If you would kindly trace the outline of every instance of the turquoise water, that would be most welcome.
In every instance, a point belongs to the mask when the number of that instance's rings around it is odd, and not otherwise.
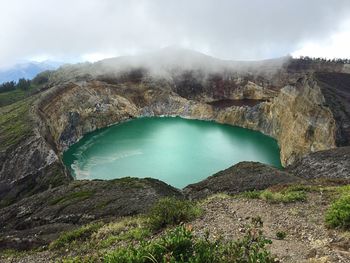
[[[275,140],[258,132],[242,128],[219,124],[212,122],[166,117],[156,117],[154,118],[139,118],[90,133],[85,136],[77,143],[71,146],[63,155],[64,162],[76,179],[111,179],[125,177],[151,177],[156,178],[176,187],[181,188],[191,183],[198,182],[215,173],[241,161],[257,161],[281,167],[280,161],[279,148]]]

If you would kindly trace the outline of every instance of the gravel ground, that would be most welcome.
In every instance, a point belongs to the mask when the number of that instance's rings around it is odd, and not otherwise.
[[[350,263],[350,237],[349,233],[327,229],[324,224],[324,214],[329,202],[324,194],[320,193],[308,193],[308,202],[301,202],[286,204],[272,204],[262,200],[252,199],[240,199],[217,197],[211,199],[203,204],[204,212],[202,217],[192,222],[195,232],[199,235],[204,235],[205,231],[209,230],[212,236],[221,236],[228,239],[235,239],[241,237],[244,226],[250,222],[252,217],[260,216],[264,223],[263,230],[265,235],[274,242],[269,248],[278,258],[282,262],[333,262]],[[276,233],[281,230],[287,234],[286,238],[282,240],[276,239]]]

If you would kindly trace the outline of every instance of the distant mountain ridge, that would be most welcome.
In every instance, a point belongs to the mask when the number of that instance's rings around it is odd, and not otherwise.
[[[34,78],[37,74],[46,70],[54,70],[56,69],[63,64],[62,62],[50,61],[37,62],[29,61],[31,62],[20,63],[13,66],[9,68],[4,69],[0,69],[0,84],[4,82],[11,81],[17,81],[21,78],[30,79]]]

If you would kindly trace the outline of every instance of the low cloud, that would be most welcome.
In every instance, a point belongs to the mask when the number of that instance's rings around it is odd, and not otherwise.
[[[110,0],[13,0],[0,2],[1,15],[0,20],[0,66],[5,66],[22,59],[45,58],[70,61],[89,60],[96,60],[107,57],[140,53],[171,45],[176,45],[197,50],[224,59],[261,59],[282,56],[288,54],[307,55],[315,50],[312,45],[318,45],[319,52],[314,54],[318,56],[350,56],[344,47],[350,45],[350,24],[345,22],[350,19],[350,1],[344,0],[283,0],[224,0],[220,1],[208,0],[130,0],[126,1]]]

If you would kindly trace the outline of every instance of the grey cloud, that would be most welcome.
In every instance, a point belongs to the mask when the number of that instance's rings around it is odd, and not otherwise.
[[[281,56],[294,51],[299,43],[309,40],[322,41],[328,38],[330,34],[336,31],[341,23],[350,18],[350,1],[344,0],[248,0],[179,0],[175,1],[165,0],[129,0],[125,1],[107,0],[0,0],[0,66],[8,64],[20,59],[44,54],[57,58],[77,57],[89,53],[128,54],[135,51],[147,51],[170,45],[179,45],[205,52],[211,55],[226,59],[257,59]]]

